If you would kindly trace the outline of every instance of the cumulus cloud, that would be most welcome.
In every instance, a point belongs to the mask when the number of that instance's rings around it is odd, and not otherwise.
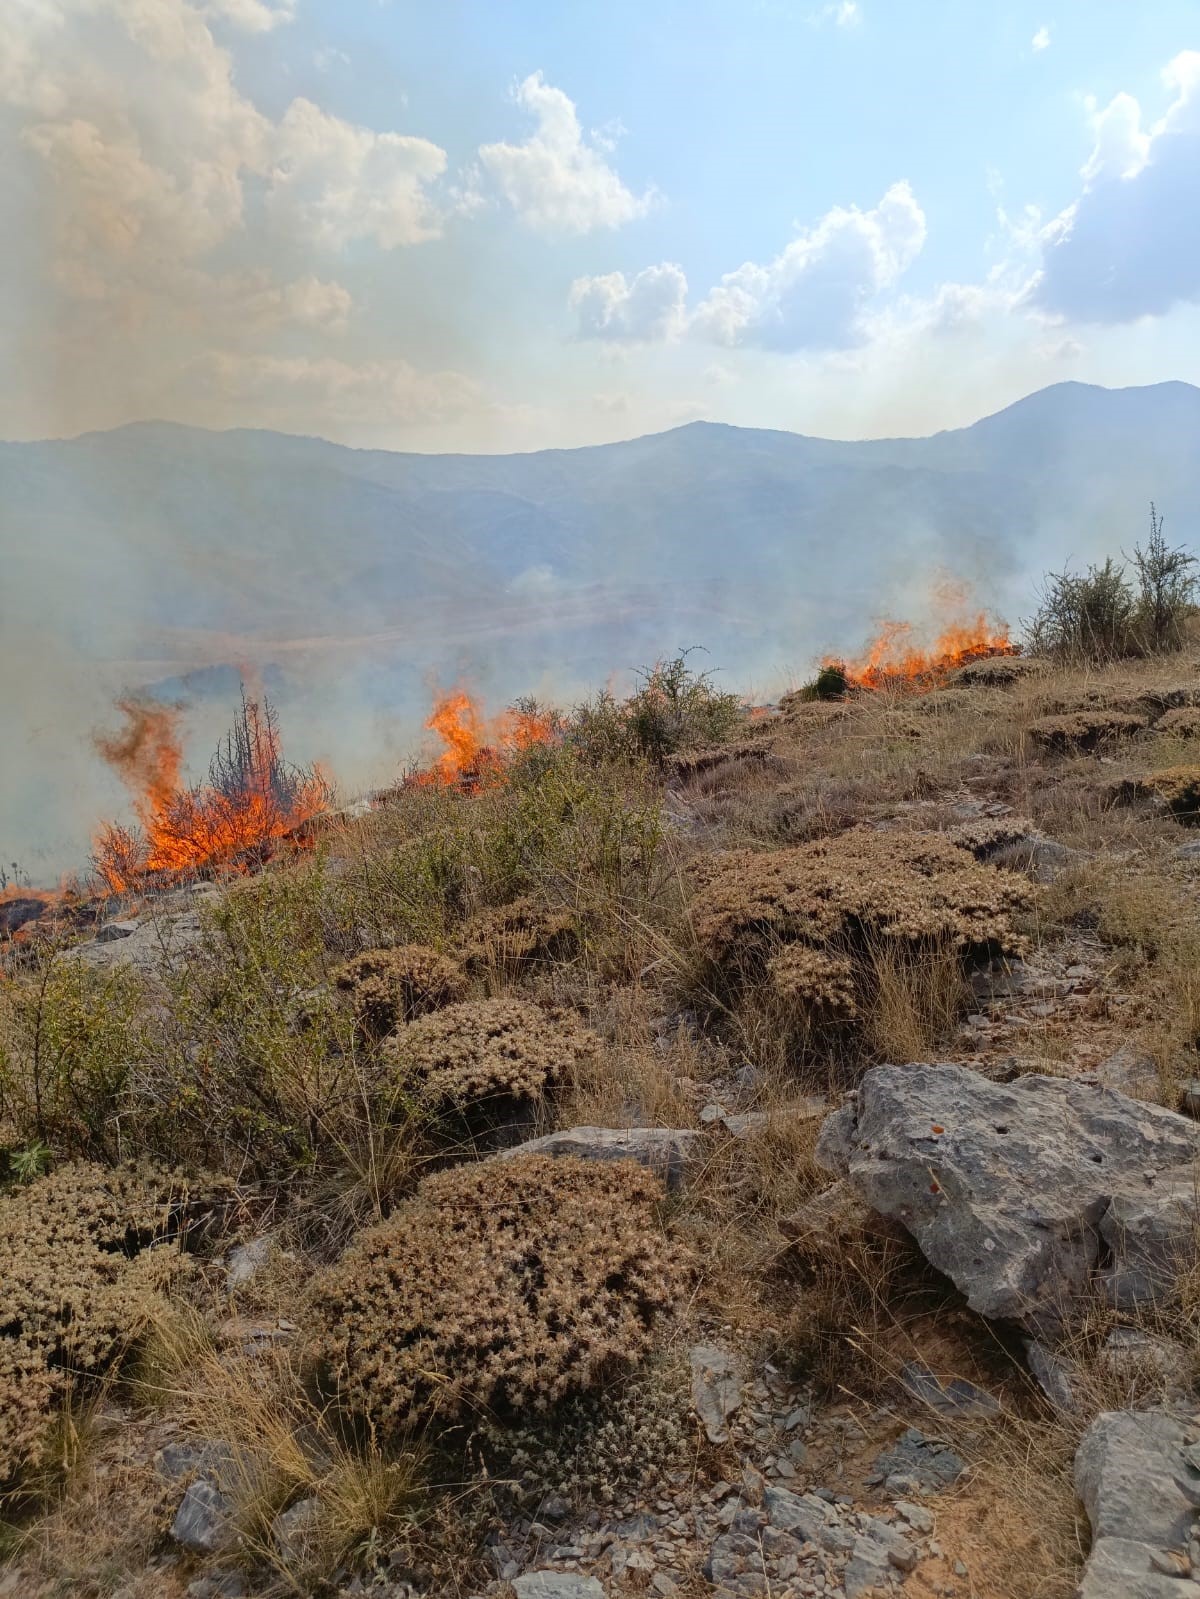
[[[1194,200],[1200,186],[1200,52],[1186,51],[1172,59],[1162,76],[1172,98],[1163,116],[1146,127],[1141,106],[1133,96],[1119,93],[1105,108],[1092,111],[1093,148],[1082,171],[1084,185],[1082,195],[1043,230],[1044,263],[1030,298],[1043,311],[1074,321],[1113,324],[1166,313],[1177,303],[1200,300],[1200,211]]]
[[[207,0],[205,7],[207,13],[230,23],[250,33],[262,33],[294,20],[296,0]]]
[[[687,279],[679,265],[667,262],[644,269],[628,280],[622,272],[579,278],[570,286],[569,305],[577,312],[579,337],[616,341],[640,342],[661,341],[676,337],[684,330],[686,319]]]
[[[1043,24],[1036,31],[1031,41],[1031,47],[1034,53],[1041,53],[1050,47],[1051,39],[1050,28]]]
[[[892,185],[874,209],[864,212],[855,207],[834,207],[813,228],[803,231],[768,264],[748,262],[725,276],[694,312],[693,327],[702,336],[726,346],[746,344],[783,351],[834,349],[850,347],[862,338],[861,318],[872,298],[895,283],[920,252],[926,237],[926,219],[907,181]]]
[[[478,153],[481,165],[522,220],[543,232],[585,233],[598,228],[615,228],[647,213],[654,201],[653,191],[637,196],[625,185],[609,161],[613,140],[607,133],[585,138],[574,104],[563,91],[547,83],[539,70],[525,79],[513,93],[518,104],[536,118],[537,128],[523,144],[497,143],[482,146]]]
[[[426,187],[442,175],[446,166],[446,152],[423,138],[365,129],[328,113],[303,97],[291,102],[274,134],[274,156],[269,175],[268,208],[295,221],[308,240],[337,249],[357,239],[372,239],[384,249],[415,244],[438,236],[441,220]]]

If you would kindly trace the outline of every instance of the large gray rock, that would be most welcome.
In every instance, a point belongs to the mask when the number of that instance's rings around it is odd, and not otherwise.
[[[570,1572],[561,1572],[547,1569],[529,1572],[513,1579],[511,1584],[519,1599],[605,1599],[605,1592],[598,1580],[592,1577]]]
[[[198,1554],[212,1554],[225,1547],[233,1537],[232,1509],[228,1499],[211,1479],[203,1477],[192,1482],[187,1488],[170,1528],[172,1538],[187,1551]]]
[[[952,1280],[979,1314],[1048,1329],[1069,1318],[1074,1301],[1095,1281],[1122,1308],[1169,1290],[1181,1259],[1194,1248],[1195,1164],[1200,1152],[1200,1129],[1186,1117],[1096,1086],[1061,1078],[1026,1076],[1002,1085],[959,1065],[888,1066],[868,1071],[856,1095],[824,1123],[816,1152],[823,1165],[846,1176],[874,1211],[903,1223],[930,1262]]]
[[[606,1128],[582,1126],[547,1134],[500,1152],[492,1158],[501,1159],[530,1154],[567,1155],[596,1160],[633,1159],[659,1176],[669,1188],[679,1187],[700,1154],[704,1134],[692,1129],[640,1128]]]
[[[1200,1583],[1188,1575],[1187,1545],[1196,1516],[1195,1501],[1200,1490],[1200,1475],[1183,1452],[1200,1436],[1200,1430],[1168,1414],[1153,1412],[1109,1412],[1099,1415],[1086,1432],[1075,1457],[1075,1484],[1091,1523],[1093,1546],[1079,1591],[1080,1599],[1200,1599]]]

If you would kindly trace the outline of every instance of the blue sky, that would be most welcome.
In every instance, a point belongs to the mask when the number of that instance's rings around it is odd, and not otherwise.
[[[400,449],[519,449],[598,442],[706,418],[852,438],[960,425],[1045,384],[1069,378],[1113,384],[1200,378],[1200,22],[1194,2],[973,5],[949,0],[721,0],[421,5],[354,0],[13,0],[0,74],[1,222],[10,243],[0,291],[0,359],[16,378],[0,401],[0,433],[11,438],[65,434],[153,415],[210,426],[259,425]]]

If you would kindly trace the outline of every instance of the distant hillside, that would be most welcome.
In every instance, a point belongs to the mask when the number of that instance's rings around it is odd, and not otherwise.
[[[191,689],[227,682],[222,667],[263,672],[311,714],[298,755],[340,745],[313,689],[411,726],[429,674],[473,673],[500,696],[527,684],[578,687],[682,644],[700,643],[738,680],[803,668],[823,649],[852,648],[878,613],[919,614],[939,568],[974,583],[983,599],[1011,617],[1029,602],[1031,581],[1048,565],[1128,546],[1142,534],[1151,497],[1166,514],[1168,534],[1186,541],[1200,525],[1200,389],[1169,383],[1114,392],[1078,384],[1057,384],[967,428],[926,438],[847,443],[704,423],[620,444],[510,456],[411,455],[346,449],[322,441],[246,430],[216,433],[153,422],[65,441],[0,445],[1,659],[11,682],[16,660],[58,660],[63,676]],[[56,734],[42,707],[14,707],[9,693],[0,716],[16,718],[19,761],[23,727],[35,726],[40,749]],[[0,851],[14,818],[0,809]],[[71,694],[57,685],[54,717]],[[33,701],[39,686],[17,673]]]

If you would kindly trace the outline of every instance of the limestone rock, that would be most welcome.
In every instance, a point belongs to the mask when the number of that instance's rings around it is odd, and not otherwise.
[[[188,1486],[171,1526],[171,1536],[179,1545],[191,1553],[208,1554],[218,1552],[229,1540],[232,1533],[230,1506],[225,1496],[210,1478],[198,1478]]]
[[[726,1442],[728,1438],[727,1420],[740,1408],[742,1397],[737,1365],[733,1357],[726,1351],[712,1346],[696,1345],[690,1349],[693,1406],[705,1429],[709,1441],[715,1444]]]
[[[551,1133],[502,1151],[492,1158],[501,1159],[532,1154],[565,1155],[598,1160],[632,1159],[661,1177],[670,1189],[682,1185],[690,1166],[699,1158],[703,1135],[694,1129],[638,1128],[606,1128],[582,1126]]]
[[[605,1599],[604,1589],[597,1579],[577,1573],[548,1570],[535,1570],[512,1579],[511,1584],[519,1599]]]
[[[974,1310],[990,1318],[1022,1321],[1032,1329],[1055,1326],[1070,1316],[1074,1301],[1095,1277],[1117,1307],[1133,1305],[1170,1288],[1179,1257],[1192,1241],[1195,1204],[1194,1162],[1200,1154],[1200,1129],[1186,1117],[1103,1088],[1062,1078],[1025,1076],[1009,1084],[996,1083],[961,1065],[880,1066],[867,1073],[855,1097],[826,1121],[816,1150],[828,1169],[844,1174],[873,1209],[904,1224],[930,1262],[956,1284]]]
[[[1075,1460],[1075,1485],[1091,1522],[1093,1545],[1080,1589],[1080,1599],[1200,1599],[1200,1582],[1187,1576],[1187,1562],[1170,1559],[1186,1549],[1196,1512],[1191,1500],[1200,1484],[1200,1473],[1190,1466],[1184,1452],[1200,1431],[1169,1414],[1154,1412],[1107,1412],[1097,1417],[1081,1441]],[[1168,1575],[1166,1571],[1182,1569],[1182,1575]]]

